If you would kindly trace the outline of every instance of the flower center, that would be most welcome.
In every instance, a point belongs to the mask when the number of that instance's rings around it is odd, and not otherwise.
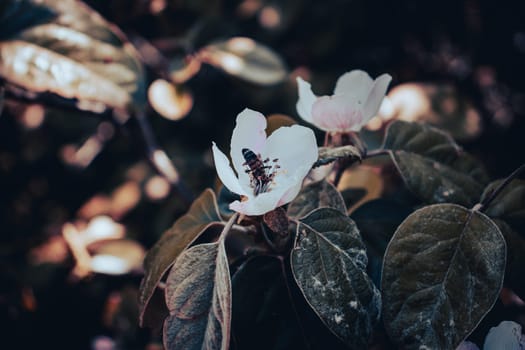
[[[250,177],[250,185],[253,189],[255,195],[266,192],[268,192],[277,172],[280,167],[277,163],[278,158],[271,160],[271,164],[269,157],[263,160],[260,154],[256,154],[251,150],[247,148],[242,148],[242,154],[245,160],[243,164],[246,168],[245,171]]]

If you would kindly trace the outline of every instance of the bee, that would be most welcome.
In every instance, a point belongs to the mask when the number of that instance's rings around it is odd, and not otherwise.
[[[267,158],[263,160],[259,154],[256,154],[251,150],[247,148],[242,148],[242,155],[246,162],[242,164],[248,168],[244,171],[250,175],[251,186],[254,188],[254,194],[257,195],[267,191],[275,176],[276,172],[274,169],[278,169],[279,165],[276,164],[272,165],[268,165],[271,159]],[[273,159],[273,164],[279,160],[277,159]]]

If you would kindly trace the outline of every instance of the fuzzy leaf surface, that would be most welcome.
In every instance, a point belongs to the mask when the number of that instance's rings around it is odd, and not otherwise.
[[[435,204],[418,210],[406,218],[394,234],[385,254],[382,278],[383,306],[383,317],[386,329],[392,339],[403,349],[454,349],[468,336],[493,306],[501,289],[505,267],[506,251],[505,242],[499,229],[490,219],[480,212],[470,210],[456,204]]]
[[[323,180],[303,187],[297,196],[289,205],[287,211],[288,216],[295,218],[299,218],[305,216],[314,210],[322,207],[326,207],[336,209],[342,213],[346,213],[346,206],[341,195],[334,186],[327,181]]]
[[[156,318],[149,310],[149,303],[159,282],[166,272],[175,262],[178,256],[188,247],[207,229],[213,225],[223,225],[216,202],[215,194],[210,189],[206,189],[194,202],[188,212],[177,220],[174,224],[147,253],[144,262],[144,277],[141,283],[139,294],[140,318],[141,325],[155,326]]]
[[[294,277],[307,301],[326,326],[348,346],[355,349],[360,349],[365,347],[374,326],[379,319],[381,306],[381,296],[366,272],[367,258],[364,244],[353,221],[339,211],[328,208],[321,208],[311,213],[298,224],[295,246],[291,254],[291,264]]]
[[[509,183],[489,205],[484,211],[489,217],[498,218],[505,221],[520,233],[525,239],[525,180],[515,179]],[[483,194],[481,199],[481,203],[486,198],[501,184],[503,180],[497,180],[488,185]]]
[[[229,267],[223,240],[218,242],[196,245],[183,252],[177,260],[166,281],[166,301],[169,311],[169,315],[164,324],[164,345],[167,350],[202,350],[228,350],[231,324],[231,285]]]
[[[361,160],[362,156],[360,152],[357,147],[350,145],[338,147],[333,148],[331,147],[320,147],[318,160],[314,163],[313,167],[315,167],[331,163],[341,158],[348,158],[354,160]]]
[[[427,204],[450,202],[470,206],[476,203],[487,181],[487,176],[478,162],[472,157],[464,152],[453,140],[449,135],[435,128],[421,124],[395,121],[388,127],[383,146],[384,149],[389,150],[393,161],[408,188]]]

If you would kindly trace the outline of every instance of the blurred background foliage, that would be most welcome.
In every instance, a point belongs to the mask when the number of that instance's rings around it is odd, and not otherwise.
[[[133,96],[131,101],[104,98],[102,107],[91,100],[83,104],[62,93],[36,93],[30,81],[22,79],[14,86],[5,66],[0,72],[0,316],[4,348],[87,348],[158,349],[160,337],[156,331],[137,328],[137,289],[141,278],[140,263],[144,253],[187,208],[191,199],[207,187],[217,187],[210,146],[213,139],[225,150],[238,112],[247,107],[270,114],[286,114],[297,120],[295,79],[298,75],[310,81],[317,95],[331,94],[337,78],[346,71],[362,68],[374,77],[386,71],[393,76],[389,99],[365,135],[372,148],[388,119],[423,120],[450,131],[462,145],[483,162],[492,178],[504,177],[523,162],[525,113],[525,3],[521,1],[455,0],[428,1],[344,0],[192,0],[90,0],[84,2],[121,30],[109,29],[100,21],[100,31],[84,26],[85,33],[114,46],[121,56],[111,56],[137,74],[131,91],[119,70],[105,71],[108,65],[97,66],[103,77],[116,82]],[[9,40],[16,36],[47,48],[54,47],[37,33],[19,33],[28,25],[47,21],[47,11],[10,11],[9,0],[0,6],[2,26],[0,33],[1,61],[7,62]],[[163,174],[163,156],[155,157],[154,150],[163,149],[176,167],[177,173]],[[61,47],[58,53],[85,62],[92,54]],[[73,2],[66,1],[73,8],[64,8],[65,13],[77,11]],[[377,174],[365,174],[365,182]]]

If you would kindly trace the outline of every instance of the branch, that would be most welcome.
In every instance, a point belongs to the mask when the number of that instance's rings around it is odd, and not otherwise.
[[[503,182],[485,198],[482,202],[475,205],[473,210],[482,211],[488,207],[491,203],[504,189],[508,185],[522,172],[525,171],[525,163],[524,163],[510,174],[507,178],[505,178]]]

